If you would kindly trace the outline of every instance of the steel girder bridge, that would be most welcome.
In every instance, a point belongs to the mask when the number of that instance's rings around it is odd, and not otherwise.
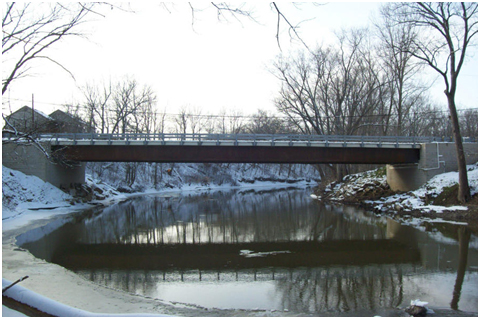
[[[420,157],[421,143],[438,142],[438,138],[423,137],[377,136],[343,136],[321,135],[265,134],[166,134],[162,133],[148,134],[110,134],[88,133],[60,133],[58,134],[39,134],[37,139],[50,145],[52,151],[61,152],[66,159],[77,161],[94,162],[181,162],[204,163],[292,163],[307,164],[330,163],[361,164],[384,164],[417,163]]]

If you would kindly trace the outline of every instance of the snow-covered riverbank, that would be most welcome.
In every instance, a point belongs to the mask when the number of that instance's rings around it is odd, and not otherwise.
[[[448,191],[454,188],[458,181],[458,172],[450,172],[437,175],[430,180],[417,190],[409,192],[395,193],[390,190],[387,184],[385,172],[383,169],[370,171],[346,176],[340,184],[335,182],[330,184],[323,190],[317,194],[317,198],[337,202],[341,202],[355,204],[359,204],[376,212],[382,214],[436,218],[442,218],[448,215],[450,220],[454,219],[455,213],[459,215],[468,210],[468,205],[440,205],[442,201],[440,199]],[[478,195],[478,163],[467,167],[470,190],[472,196]]]

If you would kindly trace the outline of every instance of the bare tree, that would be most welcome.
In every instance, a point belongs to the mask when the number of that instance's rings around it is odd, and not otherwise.
[[[292,123],[304,134],[363,135],[378,134],[376,130],[378,123],[372,123],[380,117],[379,110],[384,99],[386,84],[377,58],[373,53],[366,28],[340,32],[338,36],[338,47],[318,48],[313,54],[303,53],[294,58],[286,59],[280,59],[275,65],[275,73],[282,83],[279,97],[276,101],[277,109],[288,117]],[[343,165],[326,166],[333,171],[339,180],[347,173],[347,167]]]
[[[383,62],[384,71],[388,79],[388,107],[383,111],[392,117],[395,113],[396,121],[395,135],[399,136],[404,135],[405,125],[406,119],[412,107],[418,103],[425,90],[425,88],[416,81],[416,75],[421,66],[414,58],[411,52],[415,50],[415,41],[417,37],[417,30],[408,24],[397,24],[389,18],[389,10],[385,6],[380,11],[382,19],[380,23],[375,24],[377,33],[380,40],[380,44],[377,51]]]
[[[112,85],[110,81],[108,84],[103,84],[101,87],[96,85],[90,84],[85,85],[82,90],[85,100],[85,120],[88,124],[92,132],[97,130],[101,133],[108,133],[108,108],[110,104],[111,100],[112,90]]]
[[[414,41],[414,47],[409,52],[440,75],[445,85],[445,93],[452,123],[457,156],[459,176],[459,188],[457,199],[463,204],[471,198],[468,182],[465,157],[455,101],[455,96],[458,84],[458,78],[466,57],[467,50],[470,46],[475,44],[478,31],[478,3],[448,2],[421,2],[415,3],[391,4],[389,18],[398,23],[407,24],[422,31],[424,36]]]
[[[287,123],[284,119],[277,117],[270,113],[266,111],[262,110],[258,110],[256,114],[253,115],[252,120],[246,127],[246,129],[249,133],[258,134],[279,134],[296,133],[299,131],[294,131]]]
[[[156,97],[149,85],[141,85],[134,79],[127,77],[115,86],[112,98],[113,100],[113,115],[111,119],[112,133],[139,133],[142,125],[139,124],[143,121],[140,119],[143,115],[153,114],[154,110],[153,106],[156,102]],[[146,123],[144,120],[143,128],[147,129],[146,125],[150,126],[147,128],[151,131],[154,127],[153,123]],[[143,119],[149,122],[148,115],[146,120],[144,117]]]
[[[33,61],[39,59],[46,59],[58,65],[66,70],[60,63],[45,55],[45,51],[66,37],[77,36],[82,35],[78,27],[87,20],[85,19],[94,12],[95,3],[72,3],[68,4],[54,3],[43,3],[39,4],[31,3],[18,4],[13,2],[4,4],[5,7],[2,22],[2,66],[3,70],[2,81],[2,95],[4,94],[11,83],[16,80],[28,74]]]
[[[192,134],[196,134],[201,132],[203,129],[205,124],[205,120],[202,114],[202,108],[200,107],[194,106],[196,107],[190,107],[190,111],[188,115],[188,123]]]
[[[186,134],[187,133],[188,125],[188,112],[186,107],[184,105],[179,111],[179,112],[175,118],[175,120],[177,132],[178,133]]]
[[[474,138],[478,138],[478,110],[476,109],[466,109],[460,116],[460,126],[463,134],[462,135],[467,137]]]

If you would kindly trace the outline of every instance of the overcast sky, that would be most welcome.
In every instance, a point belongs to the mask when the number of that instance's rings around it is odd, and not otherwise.
[[[268,70],[280,50],[276,41],[276,16],[267,2],[247,3],[246,8],[251,7],[257,22],[246,19],[236,20],[230,17],[229,22],[218,22],[214,8],[208,3],[196,7],[207,9],[196,13],[193,22],[189,6],[185,3],[179,3],[166,9],[162,5],[142,2],[142,4],[132,4],[133,13],[119,10],[107,10],[106,17],[88,24],[88,39],[70,38],[49,50],[48,54],[75,75],[75,81],[67,72],[49,62],[35,63],[32,76],[12,83],[11,88],[2,98],[3,113],[8,113],[26,105],[31,105],[32,93],[35,98],[35,107],[48,114],[65,103],[78,103],[83,99],[79,88],[87,83],[98,83],[115,81],[127,76],[152,87],[157,94],[159,111],[166,107],[170,114],[185,106],[202,109],[204,113],[217,114],[222,108],[243,110],[244,114],[251,114],[259,108],[274,111],[273,100],[280,87],[279,82]],[[310,3],[296,7],[289,3],[280,2],[279,6],[293,24],[306,20],[301,26],[300,33],[305,42],[313,48],[318,43],[330,44],[335,37],[333,32],[345,28],[366,26],[381,3],[329,3],[318,7]],[[475,49],[474,59],[470,59],[465,66],[457,95],[458,108],[478,107],[478,56]],[[281,46],[283,54],[302,48],[299,42],[292,42],[284,29],[281,36]],[[432,88],[432,98],[445,105],[442,82]]]

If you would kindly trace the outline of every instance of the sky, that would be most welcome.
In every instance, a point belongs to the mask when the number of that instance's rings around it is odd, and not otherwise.
[[[74,79],[62,68],[45,60],[35,62],[29,76],[13,83],[9,91],[2,96],[2,111],[7,114],[25,105],[31,106],[33,94],[35,108],[47,114],[59,108],[66,103],[80,103],[82,99],[81,88],[87,84],[100,86],[110,81],[115,82],[128,77],[151,87],[157,95],[157,108],[174,114],[181,107],[199,110],[204,114],[218,114],[224,109],[242,110],[243,114],[251,114],[260,109],[274,112],[274,101],[281,84],[270,71],[273,62],[278,55],[296,51],[302,48],[300,41],[292,41],[285,27],[281,28],[280,49],[276,40],[276,16],[267,2],[247,3],[245,9],[251,8],[256,21],[245,18],[229,18],[227,22],[218,20],[215,9],[209,3],[199,4],[193,20],[190,8],[187,3],[177,3],[167,7],[149,2],[131,3],[131,10],[107,9],[105,18],[98,17],[84,26],[87,38],[69,38],[48,50],[48,56],[60,63],[74,75]],[[331,44],[335,38],[334,32],[344,28],[366,26],[381,3],[344,3],[332,2],[317,6],[309,2],[298,6],[281,1],[278,6],[294,25],[304,20],[299,31],[303,40],[312,48],[318,43]],[[464,68],[457,97],[458,108],[473,108],[478,106],[478,58],[475,52],[475,58],[468,61]],[[444,106],[443,85],[438,81],[432,88],[432,98]],[[431,73],[427,77],[433,80],[435,74]]]

